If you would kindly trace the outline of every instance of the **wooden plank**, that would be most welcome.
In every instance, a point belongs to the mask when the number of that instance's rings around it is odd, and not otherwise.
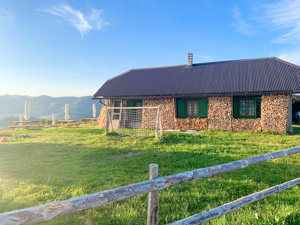
[[[147,221],[147,225],[158,225],[159,204],[159,195],[158,191],[150,191],[148,195],[148,202]],[[158,177],[158,165],[156,164],[150,164],[149,167],[149,180],[151,180]]]
[[[246,196],[234,201],[218,207],[212,209],[202,213],[196,214],[192,216],[170,224],[168,225],[187,225],[194,224],[192,225],[202,224],[226,214],[230,213],[247,205],[267,197],[280,192],[287,189],[299,184],[300,184],[300,178],[299,178],[292,180],[279,185],[275,186],[272,187],[259,192],[254,193],[250,195]]]
[[[300,152],[300,147],[295,147],[295,148],[269,153],[227,163],[216,166],[202,168],[169,176],[161,177],[146,181],[105,191],[95,193],[75,198],[34,207],[12,211],[0,214],[0,224],[32,224],[47,221],[57,217],[75,213],[83,210],[90,209],[135,196],[141,195],[152,191],[159,190],[184,183],[191,181],[199,180],[208,177],[240,169],[256,164],[290,155],[295,154]]]

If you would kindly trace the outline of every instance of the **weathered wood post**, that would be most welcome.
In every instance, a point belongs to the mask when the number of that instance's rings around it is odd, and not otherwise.
[[[155,136],[157,139],[158,135],[159,122],[160,108],[160,107],[158,107],[156,121],[155,132]]]
[[[109,113],[108,106],[106,106],[106,128],[105,133],[108,134],[109,130]]]
[[[158,225],[159,204],[159,195],[158,191],[150,191],[148,197],[148,202],[147,221],[147,225]],[[158,165],[156,164],[150,164],[149,167],[149,181],[158,177]]]
[[[161,109],[160,112],[160,122],[159,120],[160,124],[160,135],[162,138],[164,134],[163,127],[163,119],[161,113]]]

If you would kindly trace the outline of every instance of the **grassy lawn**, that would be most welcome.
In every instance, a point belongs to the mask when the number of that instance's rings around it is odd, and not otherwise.
[[[105,136],[103,130],[97,129],[91,125],[87,125],[76,128],[52,128],[39,131],[14,131],[14,135],[28,134],[31,138],[22,138],[16,139],[12,137],[5,143],[0,143],[0,212],[8,211],[62,200],[143,181],[148,179],[148,164],[153,163],[159,164],[159,175],[164,176],[203,167],[211,166],[265,153],[300,146],[300,127],[294,127],[296,133],[285,135],[261,132],[249,132],[201,131],[199,135],[176,132],[170,133],[166,132],[164,139],[158,141],[151,138],[121,137],[113,135]],[[169,223],[229,202],[241,197],[270,187],[300,177],[300,154],[297,154],[206,179],[187,183],[160,191],[160,224]],[[239,210],[208,223],[210,224],[300,224],[300,196],[299,185],[290,189],[245,207]],[[146,224],[147,202],[147,194],[94,209],[55,219],[44,224]]]

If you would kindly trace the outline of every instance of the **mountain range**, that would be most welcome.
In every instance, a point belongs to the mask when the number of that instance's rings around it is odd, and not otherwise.
[[[36,97],[15,95],[2,95],[0,98],[0,119],[7,117],[19,117],[20,114],[24,115],[24,104],[26,100],[30,102],[30,110],[29,114],[33,117],[35,117],[47,119],[51,119],[52,112],[55,114],[55,118],[60,120],[64,119],[65,113],[65,104],[69,104],[69,111],[70,119],[75,120],[79,120],[82,118],[92,118],[93,114],[92,105],[94,104],[96,105],[97,117],[98,117],[102,106],[98,101],[92,100],[92,96],[76,97],[52,97],[44,95]]]

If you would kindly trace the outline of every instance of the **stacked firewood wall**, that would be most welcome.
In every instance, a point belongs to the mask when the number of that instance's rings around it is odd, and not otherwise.
[[[262,129],[261,124],[261,120],[260,118],[252,119],[237,119],[233,118],[232,121],[232,131],[261,131]]]
[[[208,129],[211,130],[232,130],[232,110],[233,106],[232,101],[233,97],[211,97],[209,98],[208,99]]]
[[[156,128],[157,116],[158,110],[156,109],[143,109],[142,116],[142,127],[145,129],[154,129]],[[144,101],[145,103],[145,100]]]
[[[282,133],[286,133],[287,131],[288,106],[289,100],[289,95],[263,95],[262,98],[261,110],[262,118],[262,130],[265,131],[270,131]]]
[[[166,98],[162,99],[144,99],[143,102],[143,107],[160,106],[161,108],[161,113],[163,121],[163,128],[166,129],[174,129],[175,127],[174,121],[175,113],[175,99],[171,98]],[[147,124],[143,124],[143,127],[146,128],[148,127],[153,128],[153,122],[156,122],[156,115],[157,109],[154,114],[154,110],[151,110],[147,109],[149,110],[144,110],[143,114],[143,118],[145,118],[145,121],[151,121],[149,125],[149,127]],[[154,120],[152,119],[147,119],[150,118],[154,118]]]
[[[208,129],[208,119],[206,118],[175,118],[175,129],[184,130],[199,130]]]
[[[164,129],[196,130],[204,130],[202,129],[217,130],[244,131],[270,131],[282,133],[286,133],[289,129],[290,124],[288,124],[289,108],[289,95],[263,95],[261,101],[261,118],[251,119],[237,119],[233,118],[233,97],[208,97],[208,118],[176,118],[176,110],[175,99],[171,98],[161,99],[143,99],[143,106],[147,107],[152,106],[161,106],[161,114],[163,118],[163,125]],[[156,122],[157,110],[149,109],[143,109],[143,128],[154,128]],[[105,128],[106,120],[106,108],[103,106],[98,121],[98,128]]]

